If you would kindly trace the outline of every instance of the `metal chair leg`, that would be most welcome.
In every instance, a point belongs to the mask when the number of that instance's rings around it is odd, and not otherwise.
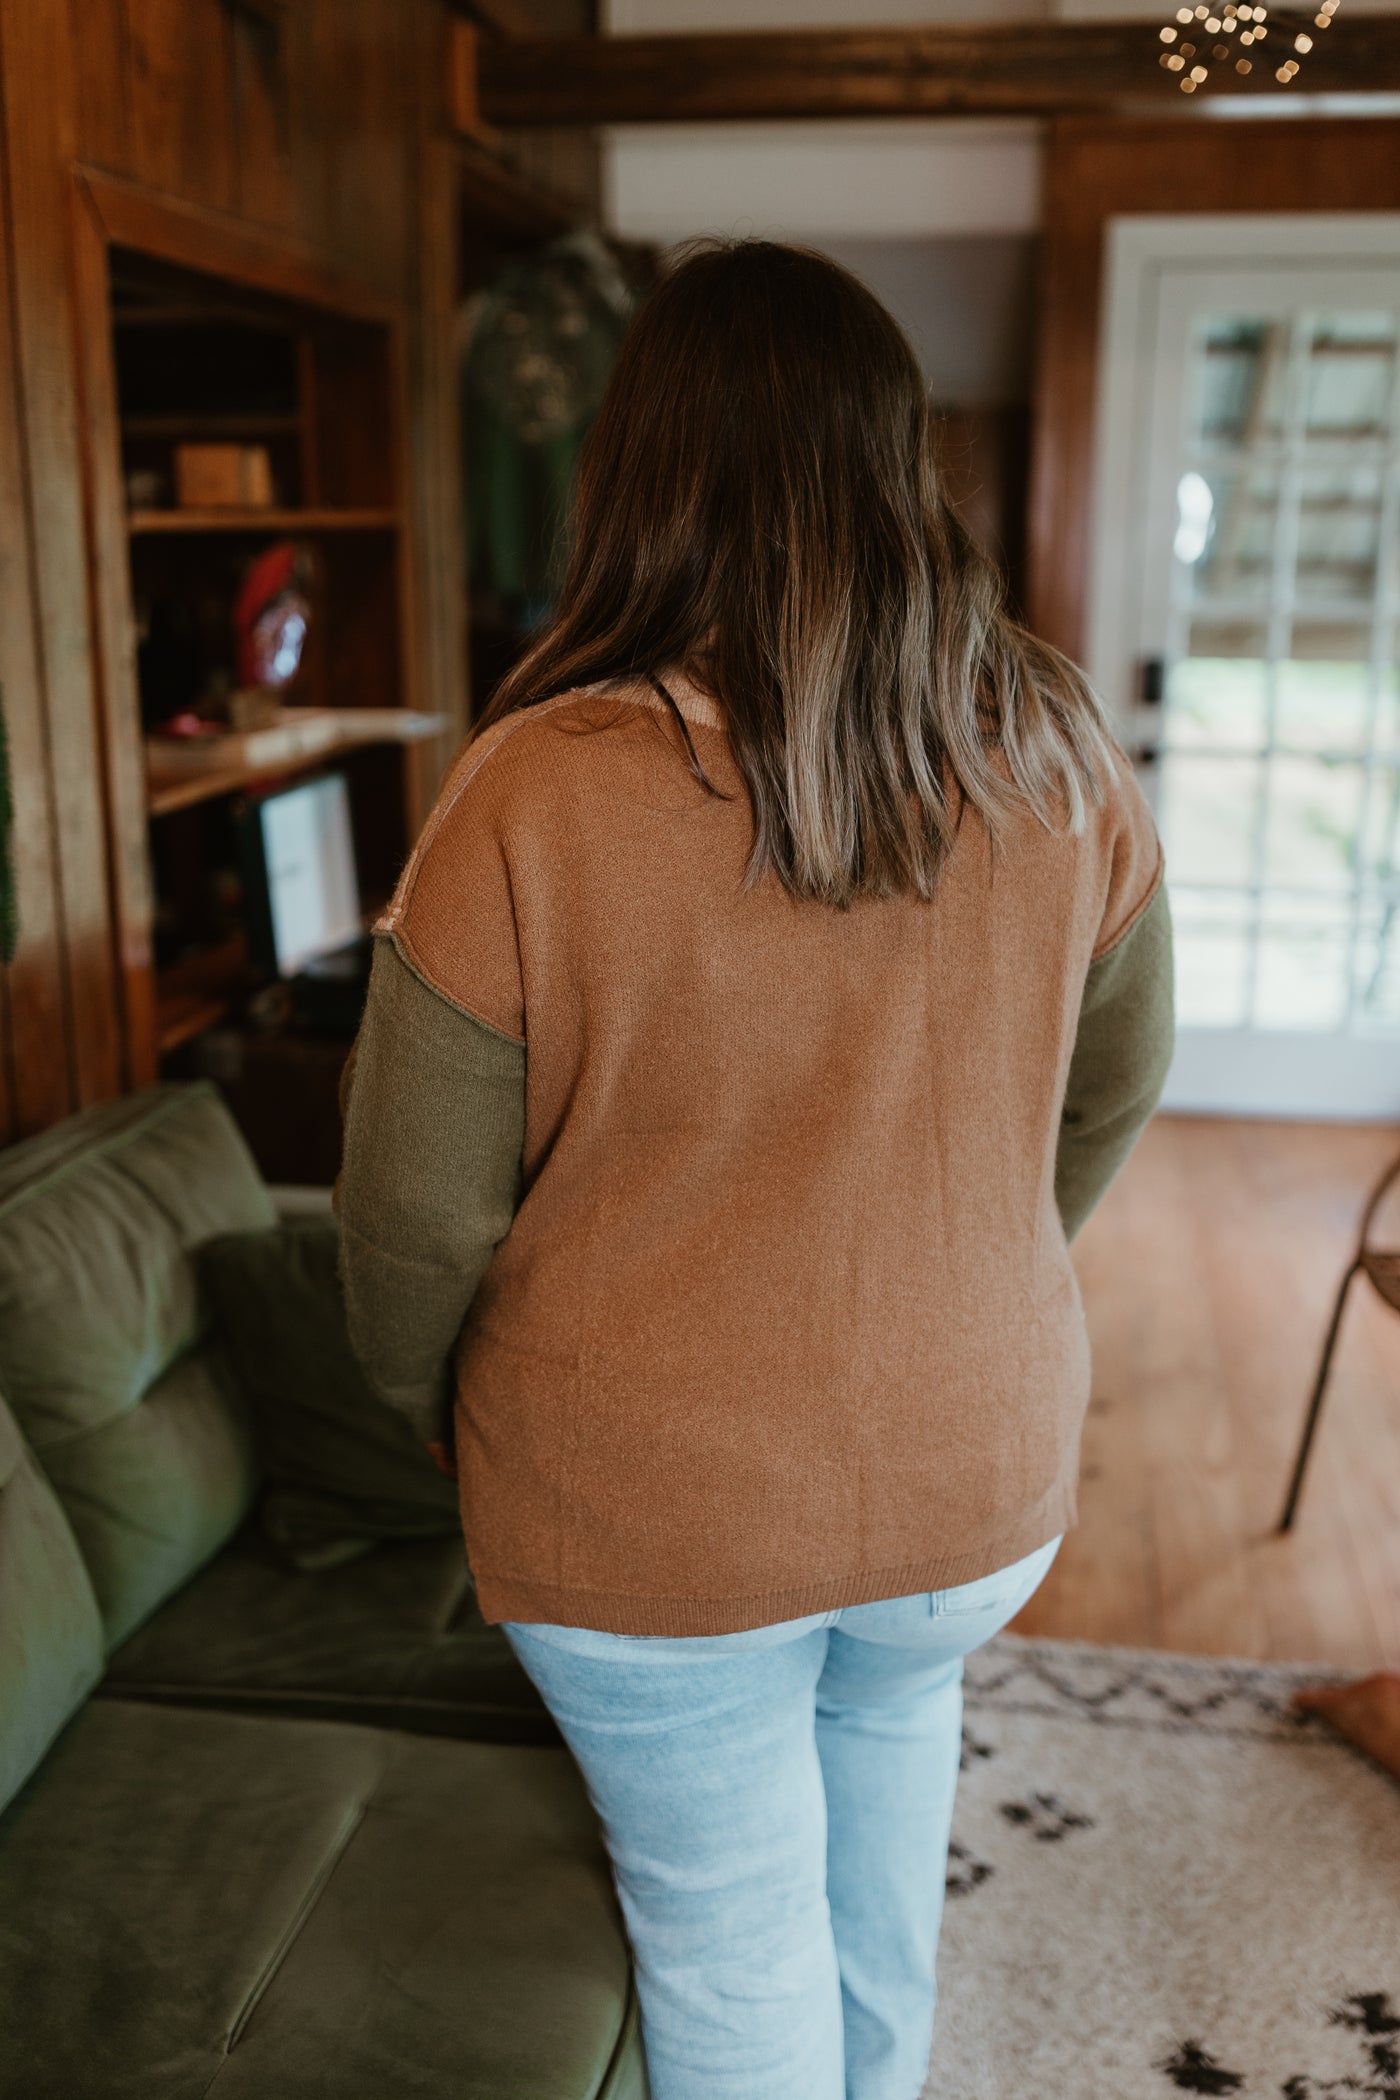
[[[1362,1266],[1359,1256],[1347,1271],[1340,1288],[1325,1341],[1300,1445],[1285,1506],[1278,1528],[1281,1534],[1291,1530],[1322,1406],[1324,1393],[1339,1333],[1345,1303],[1352,1283]]]

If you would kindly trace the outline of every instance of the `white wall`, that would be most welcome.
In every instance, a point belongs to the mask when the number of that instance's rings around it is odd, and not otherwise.
[[[698,233],[764,234],[795,239],[1030,233],[1040,224],[1041,138],[1035,124],[974,121],[855,120],[838,123],[772,123],[616,128],[604,138],[604,211],[619,236],[667,244]]]
[[[983,409],[1022,405],[1029,399],[1034,321],[1034,239],[1014,237],[935,239],[823,240],[820,247],[863,279],[899,320],[919,357],[933,397],[941,406]]]

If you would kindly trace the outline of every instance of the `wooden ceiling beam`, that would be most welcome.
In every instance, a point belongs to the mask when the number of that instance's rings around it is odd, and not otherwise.
[[[1026,117],[1188,107],[1177,78],[1160,67],[1159,23],[1136,21],[1042,21],[984,26],[515,39],[481,35],[459,19],[453,33],[475,40],[470,66],[478,119],[499,128],[764,119],[985,116]],[[1223,91],[1286,109],[1305,95],[1400,92],[1400,15],[1342,15],[1327,31],[1313,29],[1309,12],[1272,21],[1266,42],[1240,52],[1237,37],[1209,36],[1201,24],[1196,61],[1209,66],[1209,79],[1188,106],[1199,109]],[[1302,28],[1314,39],[1296,81],[1284,88],[1274,77]],[[1251,62],[1247,78],[1234,70],[1239,56]],[[1218,43],[1230,47],[1223,62],[1210,55]]]

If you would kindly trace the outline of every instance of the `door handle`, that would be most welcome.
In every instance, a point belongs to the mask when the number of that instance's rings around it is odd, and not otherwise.
[[[1145,768],[1157,765],[1161,755],[1160,730],[1160,710],[1164,702],[1166,686],[1166,658],[1161,655],[1149,655],[1138,659],[1135,668],[1136,707],[1140,718],[1145,713],[1148,720],[1138,722],[1139,735],[1129,752],[1134,765]]]
[[[1166,675],[1166,662],[1162,655],[1154,655],[1140,658],[1137,665],[1137,699],[1141,706],[1160,707],[1165,697]]]

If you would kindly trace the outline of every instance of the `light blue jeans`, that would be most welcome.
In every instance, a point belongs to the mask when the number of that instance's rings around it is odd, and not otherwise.
[[[549,1624],[511,1623],[503,1628],[573,1751],[602,1824],[634,1957],[652,2100],[917,2100],[926,2074],[933,2029],[936,1951],[961,1742],[961,1662],[1018,1612],[1047,1573],[1059,1540],[1010,1567],[965,1587],[880,1601],[718,1637],[633,1637]]]

